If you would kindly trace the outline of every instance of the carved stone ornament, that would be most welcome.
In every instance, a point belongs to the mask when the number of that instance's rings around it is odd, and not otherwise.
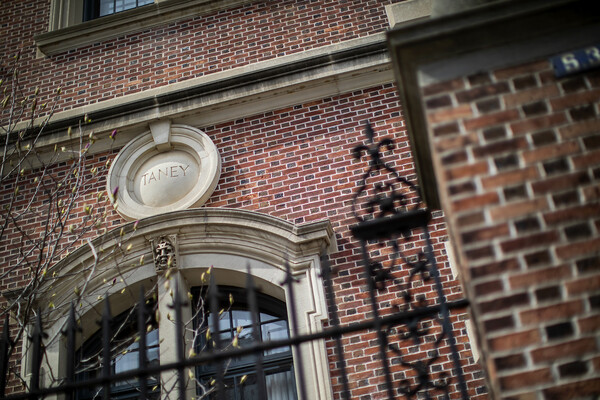
[[[111,165],[107,182],[107,190],[111,195],[117,212],[126,219],[135,220],[172,211],[200,207],[205,203],[216,188],[220,175],[221,163],[219,154],[215,145],[205,133],[191,126],[171,124],[169,120],[159,120],[149,124],[149,131],[128,143],[119,153]]]
[[[155,266],[157,273],[163,272],[170,268],[177,268],[177,244],[176,235],[165,235],[157,238],[151,241]]]

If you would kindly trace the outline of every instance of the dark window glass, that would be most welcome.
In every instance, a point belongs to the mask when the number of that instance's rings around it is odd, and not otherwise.
[[[213,347],[212,336],[218,333],[223,346],[230,346],[237,334],[239,347],[243,347],[253,343],[252,320],[244,291],[238,288],[221,286],[218,290],[226,296],[220,305],[221,311],[218,329],[212,325],[212,321],[208,308],[208,302],[204,303],[200,296],[205,297],[199,289],[194,290],[197,339],[195,345],[197,353]],[[264,382],[267,389],[267,400],[297,400],[291,348],[286,346],[265,351],[263,355]],[[251,355],[231,360],[226,365],[225,378],[226,400],[253,400],[258,398],[258,378],[254,371],[258,355]],[[259,310],[258,321],[262,341],[280,340],[290,338],[285,303],[260,293],[257,298]],[[196,375],[200,384],[198,388],[198,396],[214,388],[215,365],[203,365],[196,368]],[[211,333],[207,337],[207,327]]]
[[[137,312],[135,308],[127,311],[114,318],[111,327],[113,334],[111,342],[111,372],[115,374],[139,368],[139,343],[137,339]],[[78,355],[79,363],[77,367],[78,379],[84,380],[100,376],[101,372],[102,348],[102,332],[98,331],[83,344]],[[146,358],[150,366],[159,365],[159,337],[158,325],[154,318],[154,312],[150,312],[147,323],[148,329],[146,336],[147,349]],[[119,400],[132,399],[137,399],[139,395],[139,384],[137,379],[111,383],[110,398]],[[81,400],[96,399],[102,398],[102,387],[84,389],[77,392],[77,399]],[[150,376],[148,380],[149,399],[160,399],[160,393],[158,376]]]
[[[146,5],[152,4],[155,0],[84,0],[84,10],[83,21],[87,21],[101,17],[114,14],[123,11],[132,9]]]

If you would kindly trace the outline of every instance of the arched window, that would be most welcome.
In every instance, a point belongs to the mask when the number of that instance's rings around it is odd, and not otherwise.
[[[160,353],[161,366],[177,362],[177,330],[173,318],[171,290],[177,286],[182,293],[188,293],[193,287],[207,284],[203,277],[210,271],[220,289],[224,285],[244,287],[249,267],[252,275],[264,296],[259,296],[261,336],[266,340],[289,337],[287,319],[293,311],[297,317],[299,334],[310,334],[318,332],[327,316],[324,292],[320,275],[320,256],[330,247],[335,248],[335,236],[329,222],[324,221],[298,225],[267,215],[236,209],[200,208],[152,216],[118,228],[92,241],[91,247],[102,251],[93,253],[87,245],[74,251],[55,267],[61,275],[52,282],[52,290],[41,291],[50,295],[39,302],[67,305],[74,301],[81,305],[77,310],[84,344],[80,347],[89,365],[79,371],[91,374],[100,367],[101,343],[97,323],[102,306],[99,299],[108,299],[115,314],[121,315],[138,302],[136,294],[141,286],[155,289],[160,330],[151,329],[150,336],[158,335],[156,354]],[[294,379],[303,378],[309,399],[329,400],[333,398],[330,382],[327,354],[324,341],[318,340],[290,349],[274,349],[264,353],[265,384],[271,391],[267,398],[273,400],[296,400]],[[49,325],[44,364],[55,374],[47,377],[48,381],[66,375],[67,341],[62,334],[67,322],[66,306],[52,311],[56,321]],[[137,363],[133,313],[129,324],[124,324],[113,349],[113,371],[135,368]],[[252,398],[254,377],[246,368],[247,360],[232,360],[227,369],[228,386],[237,399]],[[247,303],[243,291],[238,294],[231,289],[234,299],[233,306],[221,322],[221,333],[231,338],[236,325],[242,324],[242,339],[251,332],[242,321],[249,317]],[[191,301],[187,301],[183,313],[185,345],[183,357],[188,358],[197,343],[192,336],[194,317]],[[167,274],[162,266],[155,262],[154,246],[166,237],[173,246],[173,265]],[[212,371],[196,369],[185,373],[186,396],[198,398],[197,387],[191,380],[207,381]],[[168,370],[151,386],[164,395],[177,390],[176,371]],[[132,380],[128,386],[111,388],[111,398],[126,398],[140,394]],[[113,254],[123,252],[118,240],[127,237],[127,250],[116,269]],[[293,293],[282,284],[286,279],[286,263],[290,266],[295,284]],[[73,283],[86,282],[85,290],[79,299],[73,289]],[[293,360],[292,353],[302,355],[303,364]],[[27,374],[28,366],[23,363],[23,374]],[[229,309],[226,295],[223,309]],[[91,266],[96,273],[90,279]],[[95,393],[79,399],[92,398]],[[278,393],[275,388],[286,388]]]
[[[111,322],[111,374],[116,374],[139,368],[139,344],[137,336],[136,318],[137,314],[136,309],[132,308],[113,318]],[[102,368],[102,359],[103,343],[101,329],[84,342],[78,353],[77,379],[84,380],[100,376]],[[160,356],[158,325],[154,317],[154,312],[148,313],[146,341],[147,349],[146,354],[147,366],[158,365]],[[139,395],[139,384],[137,379],[121,381],[112,384],[110,390],[110,398],[120,400],[137,399]],[[98,399],[102,398],[103,392],[103,387],[90,387],[78,391],[75,397],[79,400]],[[147,382],[148,399],[160,399],[159,380],[158,376],[149,376]]]
[[[249,400],[258,398],[258,380],[262,379],[267,392],[267,400],[293,400],[297,399],[292,352],[289,346],[264,351],[262,360],[264,373],[262,377],[257,376],[256,371],[257,355],[250,355],[231,360],[226,366],[225,375],[225,398],[233,400]],[[192,289],[195,307],[195,328],[198,333],[194,344],[197,353],[212,348],[214,344],[212,336],[218,334],[222,343],[229,345],[237,338],[237,343],[241,348],[254,342],[252,327],[252,314],[243,288],[220,286],[219,291],[227,296],[219,305],[220,313],[218,328],[213,325],[210,313],[206,311],[204,296],[201,288]],[[285,304],[274,298],[257,292],[257,303],[258,311],[256,318],[262,342],[289,339],[289,329]],[[214,365],[200,365],[196,370],[199,384],[197,390],[199,396],[211,390],[216,371]]]

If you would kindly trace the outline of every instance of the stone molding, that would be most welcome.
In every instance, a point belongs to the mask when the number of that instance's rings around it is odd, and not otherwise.
[[[386,13],[388,17],[389,24],[392,29],[406,23],[411,22],[430,17],[432,10],[432,4],[433,0],[409,0],[398,3],[390,4],[385,6]]]
[[[158,274],[155,268],[151,242],[158,237],[176,237],[178,251],[176,271],[188,289],[201,283],[202,274],[211,267],[218,284],[244,287],[246,266],[250,265],[251,271],[261,291],[286,302],[290,313],[289,301],[294,301],[297,311],[300,334],[313,333],[322,329],[322,322],[328,318],[323,285],[320,275],[320,256],[336,248],[335,235],[329,220],[299,225],[271,216],[250,211],[220,208],[203,208],[161,214],[123,225],[79,248],[53,267],[51,272],[60,271],[56,279],[41,291],[40,304],[54,303],[58,305],[46,320],[55,322],[46,328],[50,338],[46,350],[49,366],[60,373],[61,359],[64,355],[64,343],[59,339],[67,316],[68,304],[77,299],[74,283],[81,285],[81,279],[88,279],[80,304],[81,325],[88,336],[98,328],[96,321],[102,306],[102,298],[108,294],[114,316],[130,307],[137,301],[140,286],[151,287],[164,279],[164,274]],[[300,350],[304,361],[304,374],[310,398],[317,400],[331,400],[332,396],[326,349],[322,340],[303,344]],[[285,263],[287,259],[297,280],[293,300],[282,284],[285,277]],[[112,254],[126,254],[118,268],[114,263]],[[122,253],[121,238],[126,238],[128,252]],[[101,259],[96,259],[97,254],[104,255]]]
[[[102,101],[54,114],[44,129],[45,134],[37,141],[37,148],[52,151],[55,145],[62,147],[69,139],[66,133],[69,127],[76,127],[86,114],[92,121],[85,126],[86,131],[93,130],[98,139],[87,154],[94,154],[124,145],[135,137],[147,131],[148,121],[167,118],[176,123],[198,126],[208,126],[287,106],[393,82],[393,75],[385,41],[385,34],[377,34],[348,41],[231,69],[136,93]],[[116,128],[119,133],[114,141],[107,137]],[[35,127],[40,126],[45,119],[40,118],[33,122]],[[16,129],[28,129],[28,124],[22,123]]]
[[[60,276],[65,275],[64,281],[58,278],[53,283],[55,297],[68,299],[73,295],[71,275],[76,274],[95,263],[93,247],[96,253],[110,254],[118,248],[122,232],[126,235],[128,244],[132,245],[127,258],[122,262],[123,272],[137,271],[140,267],[139,258],[143,255],[147,265],[154,270],[153,254],[150,241],[161,236],[176,235],[177,239],[180,268],[187,269],[186,258],[201,254],[226,254],[235,255],[250,260],[258,260],[283,271],[286,258],[295,273],[311,268],[315,257],[336,249],[335,234],[328,220],[298,225],[269,215],[251,211],[236,209],[204,207],[204,208],[176,211],[153,216],[125,224],[105,234],[78,248],[54,266],[49,272],[60,271]],[[90,282],[90,291],[103,284],[103,279],[115,273],[110,260],[100,261],[96,267],[97,272]],[[202,262],[203,269],[210,266]],[[47,291],[42,287],[41,292]]]
[[[217,148],[207,135],[200,130],[189,126],[160,122],[150,123],[150,131],[134,139],[124,146],[112,163],[107,178],[107,191],[114,195],[113,200],[117,212],[127,220],[139,219],[170,211],[198,207],[205,203],[216,188],[220,176],[221,162]]]

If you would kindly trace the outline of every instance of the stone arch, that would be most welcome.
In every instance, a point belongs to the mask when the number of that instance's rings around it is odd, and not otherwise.
[[[215,208],[204,208],[171,212],[150,217],[125,225],[103,235],[77,249],[53,268],[58,277],[40,298],[42,303],[50,300],[47,296],[51,296],[56,304],[68,304],[78,297],[74,287],[83,283],[73,282],[73,277],[86,278],[83,306],[81,312],[82,327],[92,326],[97,318],[101,304],[99,293],[105,292],[109,297],[114,315],[135,304],[140,285],[161,287],[166,275],[154,263],[153,244],[160,238],[168,237],[174,259],[173,274],[167,279],[176,279],[185,291],[199,283],[203,272],[211,267],[218,284],[244,287],[247,264],[263,292],[286,302],[290,314],[292,301],[297,311],[300,333],[314,333],[322,328],[322,323],[327,317],[325,295],[320,275],[320,256],[335,248],[335,235],[328,220],[299,225],[274,217],[246,210]],[[332,399],[326,350],[322,340],[302,345],[303,371],[310,398],[319,399]],[[48,362],[51,367],[62,369],[64,350],[60,340],[55,340],[47,346]],[[52,312],[48,329],[50,337],[58,337],[66,319],[66,307]],[[294,299],[282,284],[286,260],[297,280]],[[119,267],[115,269],[109,256],[117,251],[125,255]],[[127,243],[120,243],[123,236]]]

